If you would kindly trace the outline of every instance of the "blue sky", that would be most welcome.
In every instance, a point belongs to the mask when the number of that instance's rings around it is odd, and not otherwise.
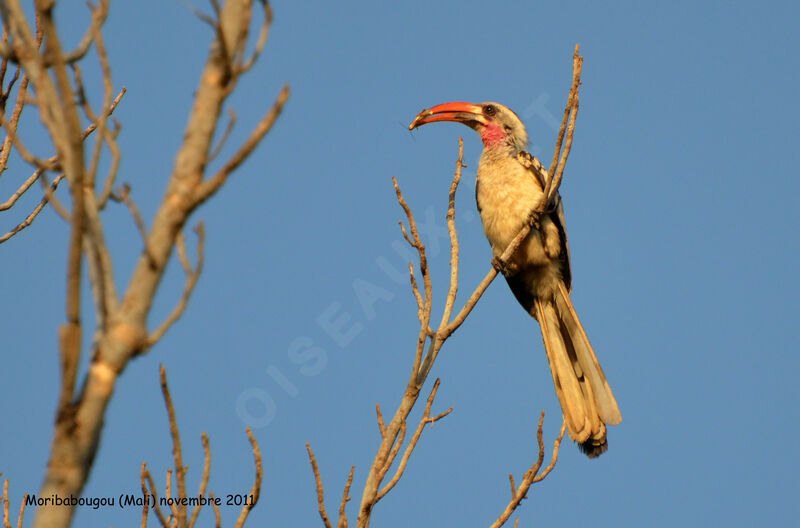
[[[241,398],[257,394],[270,408],[248,407],[264,419],[254,430],[264,454],[265,480],[252,526],[320,526],[305,441],[315,449],[333,513],[350,466],[357,465],[349,512],[354,520],[366,473],[379,443],[373,405],[393,413],[407,381],[417,334],[416,310],[406,279],[385,270],[406,267],[391,177],[396,176],[421,223],[434,275],[435,314],[441,314],[447,278],[447,240],[440,237],[459,136],[465,137],[465,180],[457,199],[462,278],[460,304],[489,268],[490,252],[474,207],[473,182],[481,145],[470,129],[445,123],[409,133],[407,125],[420,109],[451,100],[500,101],[518,112],[527,125],[534,153],[548,161],[570,81],[572,47],[579,41],[585,58],[578,129],[562,187],[572,252],[575,303],[619,402],[624,422],[609,431],[610,452],[591,462],[566,441],[552,476],[534,487],[519,511],[520,526],[709,526],[791,525],[798,517],[798,451],[791,446],[800,433],[797,339],[798,197],[797,7],[788,2],[756,3],[495,3],[450,1],[437,3],[274,2],[275,19],[264,56],[229,101],[240,119],[222,159],[263,115],[284,82],[292,84],[292,99],[264,143],[215,198],[193,216],[206,222],[206,268],[186,314],[153,351],[128,365],[110,406],[100,450],[85,495],[102,497],[137,491],[140,462],[147,461],[162,489],[171,449],[157,375],[158,362],[166,365],[181,428],[190,489],[196,489],[202,462],[200,432],[208,432],[214,457],[210,487],[217,495],[249,491],[254,469],[243,427],[259,424],[236,408]],[[546,409],[545,438],[549,446],[561,422],[537,324],[521,310],[503,282],[497,280],[440,355],[432,376],[442,380],[434,411],[455,407],[452,414],[424,433],[401,482],[374,510],[373,526],[486,526],[500,514],[509,499],[507,474],[521,475],[536,458],[535,428],[539,412]],[[5,351],[0,372],[0,470],[9,480],[13,502],[38,490],[47,458],[57,387],[57,325],[62,322],[67,227],[48,210],[28,230],[0,248],[0,317]],[[178,2],[114,2],[104,31],[116,85],[129,89],[115,115],[123,124],[121,181],[129,182],[145,218],[150,219],[162,195],[210,40],[210,30]],[[112,205],[105,218],[119,287],[125,286],[141,246],[127,211]],[[81,508],[75,526],[129,526],[139,521],[135,510]],[[184,284],[180,267],[173,262],[157,298],[151,322],[154,326],[170,311]],[[87,15],[64,3],[57,12],[68,42],[79,39]],[[332,314],[349,316],[350,339],[337,339],[320,321]],[[326,361],[303,368],[291,351],[298,345],[318,347]],[[32,195],[2,219],[4,231],[40,198]],[[0,179],[1,200],[16,189],[22,168]],[[380,292],[380,299],[366,306],[356,293],[366,285]],[[225,524],[231,524],[239,511],[223,507]],[[31,147],[50,154],[29,132]],[[87,78],[96,80],[96,68],[86,66]]]

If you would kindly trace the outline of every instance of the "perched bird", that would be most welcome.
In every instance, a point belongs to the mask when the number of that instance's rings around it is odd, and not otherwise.
[[[571,283],[570,257],[562,202],[558,192],[546,205],[544,191],[547,176],[539,161],[526,151],[528,140],[524,125],[515,113],[501,104],[452,102],[435,106],[419,113],[408,128],[413,129],[424,124],[441,121],[460,122],[475,130],[481,137],[484,147],[477,170],[476,199],[485,233],[498,264],[516,298],[529,314],[539,322],[557,396],[560,402],[570,438],[577,442],[581,451],[592,459],[607,451],[607,425],[616,425],[622,421],[617,403],[570,299]],[[497,260],[529,219],[530,211],[537,209],[544,212],[508,262],[502,263]]]

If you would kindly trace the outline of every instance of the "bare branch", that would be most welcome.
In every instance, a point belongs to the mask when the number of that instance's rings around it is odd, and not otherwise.
[[[103,264],[101,231],[94,225],[95,213],[101,209],[111,192],[116,169],[112,167],[98,200],[93,186],[89,196],[83,159],[96,160],[97,146],[87,159],[83,142],[90,131],[101,128],[99,135],[112,151],[113,166],[115,132],[102,121],[110,115],[120,96],[83,133],[74,90],[67,68],[95,40],[107,6],[106,0],[92,12],[92,27],[75,52],[64,53],[53,18],[52,2],[43,0],[36,5],[47,50],[40,54],[19,0],[0,1],[0,11],[26,76],[30,79],[41,119],[55,147],[54,167],[60,167],[70,184],[71,226],[68,256],[66,324],[60,330],[62,381],[58,416],[54,429],[50,459],[40,492],[42,496],[76,496],[81,493],[93,464],[105,416],[117,380],[131,359],[153,344],[148,338],[147,323],[156,292],[174,250],[178,234],[201,201],[209,197],[246,158],[270,128],[288,94],[287,90],[249,138],[214,177],[207,178],[208,157],[219,122],[220,112],[238,80],[231,65],[236,64],[249,34],[250,2],[243,0],[227,0],[217,12],[219,18],[213,42],[196,90],[183,141],[177,154],[164,197],[150,225],[146,247],[135,266],[123,298],[98,337],[79,396],[74,400],[76,366],[80,360],[82,257],[86,249],[84,236],[95,253],[88,260]],[[35,526],[67,526],[70,522],[75,508],[42,506],[37,513]],[[158,338],[181,313],[201,267],[202,244],[198,242],[198,261],[184,291],[183,299],[171,316],[151,337]],[[91,264],[89,271],[110,280],[109,267]],[[176,468],[179,485],[182,469]],[[204,184],[207,194],[198,192]]]
[[[537,475],[543,461],[544,456],[543,427],[544,411],[542,411],[537,428],[537,438],[539,449],[537,460],[525,474],[519,487],[515,489],[513,477],[511,474],[510,476],[512,491],[512,497],[505,509],[498,519],[492,524],[490,528],[499,528],[507,521],[519,505],[523,499],[525,499],[532,484],[541,481],[548,475],[555,465],[558,457],[559,448],[565,432],[566,426],[563,420],[559,436],[555,439],[553,448],[551,461],[547,468],[540,474]]]
[[[123,202],[128,208],[142,239],[146,252],[147,236],[147,229],[138,208],[130,196],[131,188],[129,184],[125,183],[117,193],[112,193],[111,199],[118,202]]]
[[[201,438],[204,454],[204,460],[203,471],[197,497],[204,497],[207,489],[208,480],[210,475],[211,457],[211,452],[209,443],[209,439],[206,433],[202,433]],[[197,519],[202,508],[202,504],[198,503],[193,510],[190,519],[188,523],[188,527],[191,528],[195,526]]]
[[[95,146],[86,178],[87,184],[94,189],[103,144],[105,141],[114,142],[113,136],[109,134],[106,125],[108,116],[102,111],[99,119],[89,119],[98,122],[98,127],[99,131],[95,141]],[[102,37],[98,26],[95,30],[94,38],[102,73],[103,87],[103,103],[102,108],[107,108],[111,105],[113,94],[113,88],[109,63]],[[89,104],[86,102],[85,107],[90,110]]]
[[[17,520],[17,528],[23,528],[23,519],[26,505],[29,495],[27,492],[23,497],[21,501],[19,512]]]
[[[552,179],[549,179],[544,191],[547,205],[551,202],[560,185],[567,159],[570,153],[579,103],[579,87],[581,83],[581,75],[583,59],[579,54],[580,44],[575,45],[573,57],[573,80],[559,133],[554,151],[554,155],[549,172]],[[563,152],[561,148],[565,129],[567,134]]]
[[[443,311],[440,327],[444,326],[449,322],[458,289],[459,246],[455,223],[455,198],[457,189],[460,181],[463,164],[463,139],[459,137],[459,154],[456,163],[456,170],[451,185],[449,195],[447,215],[447,222],[451,248],[450,263],[451,274],[450,275],[450,284],[444,310]]]
[[[307,450],[314,475],[316,484],[318,508],[322,520],[326,528],[332,528],[331,524],[325,509],[324,500],[324,491],[322,481],[316,459],[311,448],[309,443],[306,443]]]
[[[379,403],[376,403],[376,408],[377,420],[379,428],[380,433],[382,438],[385,437],[386,433],[386,429],[384,423]]]
[[[22,158],[28,163],[38,169],[49,170],[56,170],[58,166],[57,162],[39,158],[32,154],[24,145],[18,136],[14,127],[6,121],[5,117],[0,111],[0,124],[6,131],[13,145],[17,150]]]
[[[269,112],[265,115],[238,150],[213,177],[201,183],[195,191],[193,200],[195,204],[202,203],[215,193],[225,182],[230,174],[243,163],[272,127],[289,97],[289,86],[285,84]]]
[[[170,431],[173,444],[173,454],[175,470],[175,475],[178,488],[178,498],[183,498],[187,497],[186,493],[185,476],[187,467],[183,465],[182,456],[182,449],[180,439],[180,434],[172,401],[167,382],[166,371],[163,365],[159,365],[159,372],[161,388],[168,415]],[[173,510],[179,526],[184,526],[187,518],[187,507],[181,503],[177,506],[177,510]],[[167,496],[170,495],[169,488],[167,488]],[[168,477],[168,483],[172,480]]]
[[[111,257],[104,238],[103,227],[99,214],[99,207],[90,181],[87,186],[84,190],[85,233],[83,238],[83,242],[90,274],[90,281],[95,291],[94,295],[98,322],[98,337],[106,326],[107,315],[117,309],[118,299],[114,279]]]
[[[384,496],[395,486],[402,476],[412,453],[421,435],[425,425],[434,423],[449,414],[454,409],[451,407],[446,411],[434,417],[430,417],[431,408],[441,380],[437,379],[428,398],[424,414],[402,457],[394,476],[392,478],[377,495],[375,502],[379,500]]]
[[[14,205],[21,195],[25,193],[28,189],[39,177],[44,171],[41,169],[37,169],[17,190],[8,200],[0,205],[0,211],[6,210],[10,208]]]
[[[221,528],[221,514],[219,508],[216,503],[217,502],[213,500],[215,498],[213,493],[209,493],[212,500],[211,502],[214,511],[215,517],[215,528]]]
[[[379,480],[383,479],[393,463],[401,447],[402,447],[407,429],[407,422],[403,421],[400,425],[400,430],[395,442],[390,451],[379,474]]]
[[[554,442],[554,445],[551,460],[547,467],[539,474],[534,477],[533,483],[538,482],[542,480],[547,477],[554,467],[557,461],[560,445],[564,435],[566,428],[566,424],[562,422],[562,426],[559,435]]]
[[[30,80],[26,73],[20,82],[20,84],[16,99],[9,123],[12,128],[16,131],[18,127],[19,120],[24,107],[27,94],[27,90]],[[9,134],[5,139],[2,146],[2,151],[0,151],[0,175],[7,167],[7,163],[11,150],[12,140]],[[35,47],[38,51],[43,38],[43,34],[37,20],[37,24],[35,40]],[[7,30],[4,25],[4,43],[7,42]],[[21,69],[22,68],[18,65],[16,70],[15,79]],[[9,85],[8,91],[4,97],[6,98],[10,95],[11,85]],[[6,64],[5,58],[3,64]]]
[[[184,0],[179,0],[177,1],[193,13],[198,19],[207,24],[216,31],[218,24],[217,20],[209,16],[204,13],[198,8],[192,4],[188,1]],[[219,10],[217,8],[215,12],[218,18],[219,16]]]
[[[100,28],[107,17],[109,4],[108,0],[99,0],[98,7],[92,9],[92,19],[90,25],[76,49],[64,55],[64,62],[71,64],[81,59],[88,51]]]
[[[149,495],[146,483],[146,476],[147,472],[146,468],[146,464],[144,461],[141,466],[140,473],[140,484],[142,491],[143,497],[142,516],[140,526],[140,528],[146,528],[147,524],[147,519],[149,511]]]
[[[210,496],[212,500],[211,502],[214,511],[215,517],[215,528],[221,528],[221,514],[219,508],[216,503],[217,502],[213,500],[215,498],[213,493],[210,493],[209,497]]]
[[[161,526],[168,526],[168,520],[164,515],[159,505],[157,488],[150,472],[146,470],[146,465],[144,462],[142,466],[143,467],[144,477],[148,484],[153,497],[154,497],[153,506],[153,510],[158,518]]]
[[[166,472],[165,493],[165,497],[170,506],[171,514],[169,520],[176,522],[170,526],[177,526],[177,520],[179,515],[179,511],[175,501],[170,500],[172,497],[172,470],[170,467]]]
[[[418,288],[418,285],[415,277],[414,272],[413,264],[409,262],[409,271],[410,281],[412,292],[417,303],[418,313],[418,318],[421,324],[422,323],[423,317],[423,300]],[[407,238],[407,235],[404,228],[403,229],[404,233]],[[401,223],[401,227],[403,227]]]
[[[353,478],[354,474],[355,466],[354,464],[351,468],[344,490],[341,503],[340,502],[339,516],[339,520],[337,528],[347,528],[348,524],[345,508],[347,503],[351,500],[349,493]]]
[[[264,8],[264,20],[261,27],[258,39],[253,52],[249,59],[238,67],[238,74],[244,73],[251,69],[261,53],[266,43],[269,33],[269,29],[272,21],[273,15],[271,8],[267,0],[261,0]]]
[[[43,191],[48,200],[48,202],[61,218],[67,222],[71,221],[71,214],[55,195],[50,183],[48,184],[47,173],[43,171],[39,179]],[[58,177],[64,178],[64,172],[56,176]]]
[[[250,496],[253,498],[249,501],[246,500],[243,506],[234,528],[242,528],[251,510],[257,504],[259,499],[263,472],[261,452],[258,444],[249,426],[246,430],[247,435],[252,447],[256,469],[256,474],[253,486],[251,487]]]
[[[405,200],[395,177],[392,178],[398,202],[401,206],[407,217],[413,238],[413,243],[401,223],[401,227],[403,231],[404,235],[411,245],[417,249],[420,266],[420,272],[422,276],[424,293],[423,310],[420,330],[418,338],[414,364],[411,377],[416,380],[418,371],[421,364],[425,343],[427,339],[432,307],[432,283],[428,267],[425,248],[421,241],[414,217],[412,212]]]
[[[188,261],[182,259],[184,268],[187,272],[187,276],[182,295],[177,305],[170,314],[152,334],[146,339],[146,348],[152,347],[155,343],[159,341],[172,325],[181,317],[188,305],[188,302],[191,296],[202,271],[204,262],[204,246],[205,234],[203,221],[197,224],[195,231],[198,237],[197,248],[197,260],[194,269],[187,265]],[[182,238],[178,238],[179,255],[181,251],[185,256],[185,247],[181,242]]]
[[[228,110],[229,117],[228,122],[222,136],[217,145],[208,156],[208,163],[214,160],[219,154],[226,142],[235,125],[237,117],[235,112],[232,108]]]
[[[86,127],[81,134],[81,139],[85,139],[98,128],[101,119],[110,117],[127,91],[127,90],[124,86],[111,103],[96,120]]]
[[[32,224],[35,219],[48,202],[48,198],[46,195],[29,215],[18,225],[0,237],[0,244],[5,242],[16,234]],[[54,191],[64,176],[62,174],[57,177],[50,186],[50,190]]]
[[[8,493],[8,481],[6,478],[3,485],[3,520],[4,528],[12,528],[10,524],[9,504]]]
[[[98,8],[92,10],[92,19],[89,27],[81,40],[75,50],[63,54],[61,60],[65,63],[70,64],[78,61],[84,57],[90,48],[96,32],[102,25],[107,16],[108,10],[108,0],[100,0]],[[0,57],[16,63],[20,61],[13,47],[7,42],[0,42]],[[52,58],[47,54],[44,59],[44,65],[48,67],[53,65]]]

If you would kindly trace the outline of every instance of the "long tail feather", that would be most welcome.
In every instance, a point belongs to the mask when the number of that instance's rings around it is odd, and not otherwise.
[[[556,391],[566,422],[569,435],[576,442],[584,442],[589,438],[591,431],[591,424],[581,388],[566,349],[565,343],[561,334],[558,316],[552,303],[536,299],[535,303],[542,332],[544,344]]]
[[[555,297],[562,327],[569,336],[581,368],[591,387],[600,417],[605,424],[614,425],[619,424],[622,419],[619,408],[608,382],[574,308],[564,284],[560,282]]]
[[[621,414],[612,392],[570,299],[565,285],[561,282],[550,301],[537,298],[535,302],[535,315],[540,324],[544,343],[557,395],[562,408],[570,438],[577,442],[582,452],[593,459],[607,450],[606,426],[621,423]]]

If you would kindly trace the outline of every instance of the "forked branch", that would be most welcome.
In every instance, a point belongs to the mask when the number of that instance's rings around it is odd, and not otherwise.
[[[169,501],[170,515],[164,515],[154,481],[144,462],[141,466],[140,483],[144,499],[142,513],[141,527],[146,528],[150,503],[160,526],[164,528],[191,528],[196,527],[203,504],[201,500],[197,502],[189,517],[187,505],[189,502],[186,490],[186,476],[188,467],[183,464],[183,455],[176,415],[168,385],[164,367],[160,366],[159,373],[162,393],[167,411],[173,450],[174,467],[166,471],[165,499],[175,498]],[[259,446],[250,428],[245,428],[253,453],[256,473],[254,482],[241,510],[234,527],[239,528],[243,527],[252,508],[258,503],[263,475],[262,457]],[[208,437],[204,432],[201,436],[204,456],[204,462],[197,495],[197,499],[205,499],[210,475],[211,453]],[[220,515],[213,493],[208,493],[208,500],[214,509],[216,525],[220,527]],[[177,489],[177,495],[173,497],[173,473]]]
[[[492,524],[490,528],[499,528],[507,521],[520,504],[522,500],[526,498],[531,485],[544,479],[553,469],[557,461],[560,445],[566,430],[566,426],[563,420],[559,435],[554,442],[550,463],[543,471],[539,472],[545,456],[545,448],[543,440],[543,427],[544,411],[542,411],[537,428],[538,456],[537,461],[527,470],[519,487],[515,487],[513,474],[508,475],[511,485],[511,499],[503,512],[497,520]]]

